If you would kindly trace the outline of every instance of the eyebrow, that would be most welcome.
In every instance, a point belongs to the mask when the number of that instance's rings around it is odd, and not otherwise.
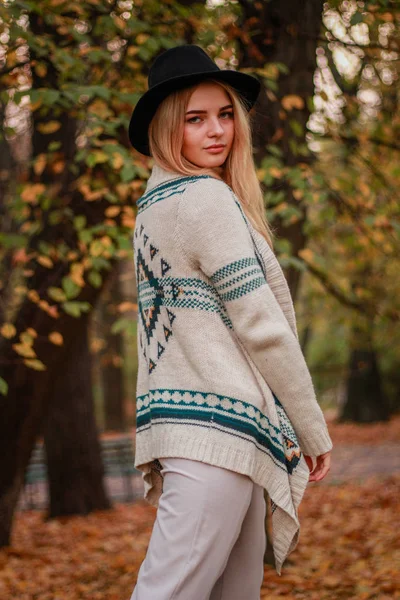
[[[186,111],[186,115],[194,113],[205,114],[208,112],[205,110],[192,110],[187,112]],[[220,111],[225,110],[229,108],[233,108],[232,104],[231,104],[224,106],[220,108]]]

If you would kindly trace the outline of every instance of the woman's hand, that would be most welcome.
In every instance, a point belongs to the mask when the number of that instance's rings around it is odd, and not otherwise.
[[[304,457],[311,473],[308,481],[320,481],[326,476],[330,469],[331,461],[331,451],[328,452],[317,457],[316,458],[316,464],[313,468],[313,461],[311,457],[304,455]]]

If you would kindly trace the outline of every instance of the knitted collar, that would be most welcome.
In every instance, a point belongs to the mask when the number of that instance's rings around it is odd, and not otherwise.
[[[154,163],[151,174],[147,182],[147,186],[145,192],[146,193],[155,187],[171,180],[184,178],[189,176],[178,173],[169,171],[166,170],[156,163]]]

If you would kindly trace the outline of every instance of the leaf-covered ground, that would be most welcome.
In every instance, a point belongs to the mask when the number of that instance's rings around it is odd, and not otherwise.
[[[400,514],[398,501],[400,493],[400,476],[396,475],[384,479],[372,477],[360,484],[349,483],[333,486],[309,484],[300,507],[301,532],[299,545],[284,564],[282,577],[278,576],[272,567],[266,566],[261,598],[267,600],[286,598],[314,600],[343,599],[365,600],[369,599],[392,600],[400,598]],[[144,557],[156,512],[154,508],[142,501],[132,505],[117,505],[112,511],[44,523],[41,512],[21,512],[17,516],[12,547],[0,552],[0,599],[8,600],[129,600],[141,561]]]
[[[347,476],[346,483],[329,485],[329,476],[322,482],[309,484],[300,507],[301,534],[298,546],[285,563],[281,578],[271,566],[266,566],[261,600],[275,600],[280,598],[316,600],[393,600],[400,599],[400,513],[399,509],[400,473],[384,477],[372,459],[376,445],[392,449],[387,462],[397,468],[396,450],[400,441],[400,415],[394,416],[389,422],[370,425],[335,424],[335,412],[325,414],[336,451],[353,446],[363,450],[356,455],[370,466],[370,477],[357,482],[352,474],[357,472],[351,461],[343,471]],[[43,513],[35,511],[17,513],[12,548],[0,551],[0,600],[129,600],[141,562],[145,555],[156,513],[154,508],[142,501],[132,505],[116,505],[112,511],[43,523]]]
[[[400,414],[393,415],[388,422],[380,422],[371,424],[341,423],[336,423],[335,420],[338,412],[334,409],[325,411],[324,414],[334,446],[343,444],[346,445],[376,445],[392,443],[400,443]]]

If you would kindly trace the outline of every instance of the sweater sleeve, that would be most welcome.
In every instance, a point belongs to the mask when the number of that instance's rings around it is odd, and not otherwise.
[[[189,185],[179,200],[175,236],[178,245],[192,265],[203,272],[214,286],[223,302],[236,334],[273,392],[282,404],[295,430],[301,448],[305,455],[317,456],[331,450],[332,444],[323,413],[317,401],[311,377],[297,338],[293,332],[260,267],[249,231],[236,199],[231,190],[224,182],[213,178],[199,180]]]

